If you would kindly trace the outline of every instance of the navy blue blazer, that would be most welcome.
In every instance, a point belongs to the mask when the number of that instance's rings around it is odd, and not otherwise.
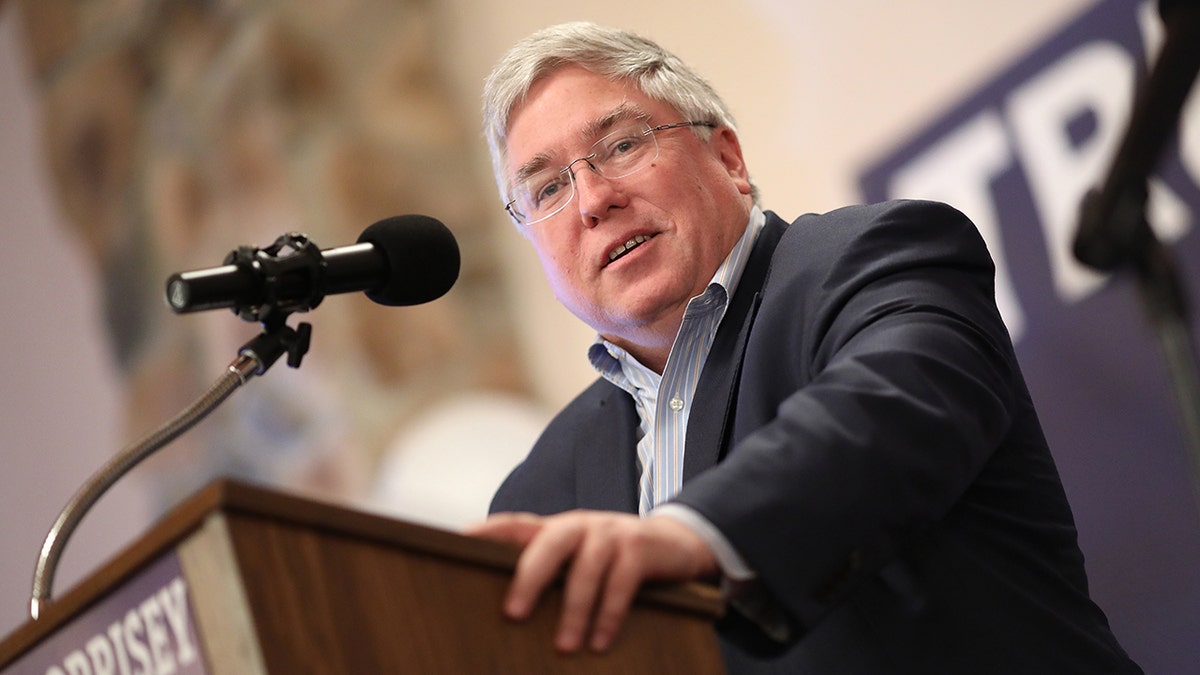
[[[789,638],[779,643],[734,609],[718,625],[730,672],[1051,674],[1141,673],[1114,640],[1102,611],[1090,600],[1073,518],[994,298],[994,266],[978,231],[964,215],[946,205],[928,202],[890,202],[801,217],[790,225],[770,212],[702,372],[689,421],[683,487],[676,500],[709,518],[758,574],[759,590],[787,621]],[[638,473],[635,448],[638,417],[628,394],[599,379],[554,418],[530,453],[499,488],[490,510],[548,514],[579,508],[636,512]]]

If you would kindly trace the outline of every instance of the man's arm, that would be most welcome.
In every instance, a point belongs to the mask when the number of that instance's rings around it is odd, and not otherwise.
[[[1012,438],[1014,418],[1033,419],[1009,341],[992,296],[993,266],[981,239],[967,218],[946,205],[908,202],[847,209],[797,222],[781,242],[744,360],[733,446],[722,464],[686,483],[677,500],[696,510],[723,532],[797,624],[794,635],[801,635],[867,576],[873,576],[915,534],[938,526],[977,478],[998,447],[1015,442],[1045,445],[1034,423],[1027,438]],[[1027,481],[1015,464],[1006,489],[1016,495]]]

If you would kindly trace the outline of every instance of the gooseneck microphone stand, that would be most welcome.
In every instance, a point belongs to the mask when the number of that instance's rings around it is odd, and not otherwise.
[[[1074,253],[1081,262],[1103,272],[1130,271],[1134,276],[1147,318],[1155,332],[1166,361],[1181,414],[1181,420],[1193,469],[1193,488],[1200,507],[1200,375],[1191,328],[1186,290],[1169,250],[1155,236],[1146,218],[1149,178],[1155,170],[1165,145],[1177,132],[1181,112],[1200,70],[1200,0],[1160,0],[1159,11],[1165,27],[1165,40],[1155,64],[1137,92],[1129,125],[1120,143],[1108,175],[1100,187],[1089,192],[1083,200],[1079,227],[1074,243]]]
[[[300,235],[286,235],[266,249],[242,247],[230,254],[226,262],[244,267],[253,273],[270,274],[280,266],[311,269],[310,287],[312,292],[308,297],[281,302],[274,298],[251,304],[236,304],[231,308],[244,320],[262,322],[263,331],[240,348],[238,354],[218,380],[194,403],[144,439],[121,450],[83,484],[60,512],[44,541],[35,569],[30,607],[31,618],[37,620],[50,601],[55,572],[66,542],[89,509],[118,479],[143,460],[181,435],[207,416],[237,389],[254,376],[262,375],[285,353],[289,367],[298,368],[309,347],[311,336],[311,324],[301,322],[295,330],[286,324],[287,317],[294,311],[305,311],[319,304],[321,297],[315,276],[321,274],[320,251]],[[168,288],[169,295],[178,289]]]

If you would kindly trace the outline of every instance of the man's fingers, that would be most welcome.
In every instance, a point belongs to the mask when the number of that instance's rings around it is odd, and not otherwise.
[[[563,603],[555,645],[560,651],[572,652],[581,647],[590,624],[600,592],[605,584],[615,550],[613,544],[613,524],[601,518],[593,518],[581,523],[582,536],[564,586]]]
[[[585,531],[576,519],[548,518],[543,520],[536,536],[529,542],[518,561],[505,603],[505,611],[512,618],[522,619],[527,617],[545,589],[557,576],[565,564],[575,555]]]
[[[604,583],[600,606],[595,614],[589,646],[595,651],[605,651],[611,646],[625,620],[645,573],[637,557],[619,554],[610,567]]]
[[[628,615],[635,597],[642,583],[648,580],[683,580],[699,578],[716,570],[716,564],[706,544],[689,529],[671,518],[650,518],[636,522],[636,526],[624,532],[612,557],[594,617],[590,645],[593,650],[604,651],[610,647]]]
[[[525,547],[518,560],[510,586],[504,602],[504,613],[511,618],[518,619],[527,618],[547,585],[552,581],[574,550],[574,546],[568,537],[569,533],[560,527],[550,537],[541,535],[552,520],[544,517],[526,513],[502,513],[490,516],[487,520],[467,528],[465,534],[496,541],[516,544]]]

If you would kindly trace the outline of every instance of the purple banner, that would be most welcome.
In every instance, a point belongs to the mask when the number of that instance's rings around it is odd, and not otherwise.
[[[188,590],[175,554],[168,554],[119,587],[102,600],[61,627],[56,632],[4,670],[2,675],[203,675],[207,672],[196,632]]]
[[[904,197],[932,198],[955,204],[978,223],[997,262],[997,295],[1075,511],[1094,596],[1108,614],[1115,634],[1149,674],[1195,672],[1200,659],[1200,511],[1178,412],[1167,370],[1130,278],[1099,276],[1073,260],[1071,249],[1083,193],[1101,183],[1127,125],[1133,96],[1164,36],[1155,2],[1101,1],[967,96],[961,103],[861,173],[865,201]],[[1200,206],[1200,96],[1193,94],[1184,111],[1180,137],[1169,149],[1152,184],[1149,217],[1159,238],[1171,245],[1193,298],[1200,297],[1200,244],[1193,226]]]

